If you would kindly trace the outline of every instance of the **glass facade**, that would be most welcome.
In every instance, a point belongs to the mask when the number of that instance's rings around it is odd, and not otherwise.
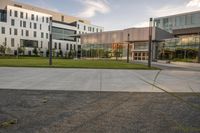
[[[82,57],[89,58],[122,58],[127,56],[127,43],[126,45],[124,44],[85,44],[83,45],[82,46]]]
[[[158,53],[158,58],[161,59],[173,59],[177,58],[182,59],[197,59],[199,47],[200,45],[200,36],[198,35],[188,35],[186,36],[181,36],[178,38],[167,39],[163,42],[162,42],[157,46],[159,46]]]
[[[76,31],[65,29],[54,27],[52,27],[52,31],[53,39],[60,40],[70,41],[74,41],[75,43],[76,39],[75,37],[70,37],[70,35],[75,35],[76,33]]]
[[[193,13],[185,14],[184,14],[172,16],[160,18],[155,18],[154,23],[154,25],[171,33],[172,33],[173,29],[181,29],[185,28],[200,27],[200,12],[191,12]]]
[[[25,40],[21,39],[21,41],[19,42],[21,42],[20,46],[23,47],[36,48],[38,48],[38,41],[30,40]]]

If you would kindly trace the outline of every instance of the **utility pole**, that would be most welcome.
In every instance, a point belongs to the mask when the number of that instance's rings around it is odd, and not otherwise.
[[[129,59],[130,51],[130,34],[128,34],[128,39],[127,43],[128,41],[127,52],[127,63],[129,63]]]
[[[200,31],[199,33],[199,42],[198,55],[198,63],[200,63]]]
[[[148,50],[149,54],[148,65],[149,68],[151,68],[151,64],[152,60],[151,57],[152,59],[152,26],[153,18],[150,18],[149,25],[149,52]]]
[[[50,34],[49,41],[49,64],[51,67],[52,63],[52,17],[50,17],[50,26],[49,24],[50,28],[49,26],[50,33],[49,31]]]

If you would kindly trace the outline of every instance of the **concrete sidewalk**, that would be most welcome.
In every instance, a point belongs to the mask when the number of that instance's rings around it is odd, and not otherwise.
[[[62,69],[40,68],[9,68],[3,67],[5,68],[0,68],[0,89],[13,89],[36,90],[55,90],[78,91],[99,91],[126,92],[161,92],[163,91],[151,86],[146,81],[154,84],[154,79],[159,71],[155,70],[156,71],[144,70],[107,70],[85,69]],[[188,71],[183,71],[163,70],[159,75],[155,83],[157,85],[163,88],[167,91],[172,92],[200,92],[200,72]]]

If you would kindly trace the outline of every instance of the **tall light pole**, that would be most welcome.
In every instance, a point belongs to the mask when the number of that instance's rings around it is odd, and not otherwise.
[[[50,28],[49,26],[50,33],[49,31],[50,34],[49,41],[49,64],[51,67],[52,63],[52,17],[50,17],[50,26],[49,24]]]
[[[127,63],[129,63],[129,59],[130,51],[130,34],[128,34],[128,39],[127,43],[128,41],[127,52]]]
[[[151,68],[151,66],[152,58],[151,60],[152,54],[152,26],[153,18],[150,18],[149,25],[149,51],[148,49],[149,54],[148,63],[148,67]]]
[[[198,63],[200,63],[200,31],[199,33],[199,42],[198,55]]]

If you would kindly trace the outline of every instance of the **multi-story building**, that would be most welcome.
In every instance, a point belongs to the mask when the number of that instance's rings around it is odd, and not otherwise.
[[[157,18],[155,18],[154,22],[154,26],[158,27],[171,33],[174,37],[169,39],[164,39],[162,43],[158,46],[160,46],[158,52],[158,58],[165,59],[171,59],[178,58],[187,59],[191,59],[195,60],[200,57],[200,11],[194,11],[196,12],[191,12],[180,14],[169,16]]]
[[[6,54],[15,54],[15,55],[19,52],[19,48],[23,50],[25,55],[34,55],[35,53],[34,51],[36,48],[38,53],[44,56],[48,55],[50,33],[52,33],[53,41],[53,52],[55,56],[59,55],[63,56],[72,51],[77,54],[81,46],[80,39],[76,38],[75,35],[80,34],[90,33],[97,32],[103,32],[103,27],[93,25],[87,20],[75,17],[52,11],[29,5],[20,3],[10,0],[1,0],[0,11],[0,45],[6,46]]]

